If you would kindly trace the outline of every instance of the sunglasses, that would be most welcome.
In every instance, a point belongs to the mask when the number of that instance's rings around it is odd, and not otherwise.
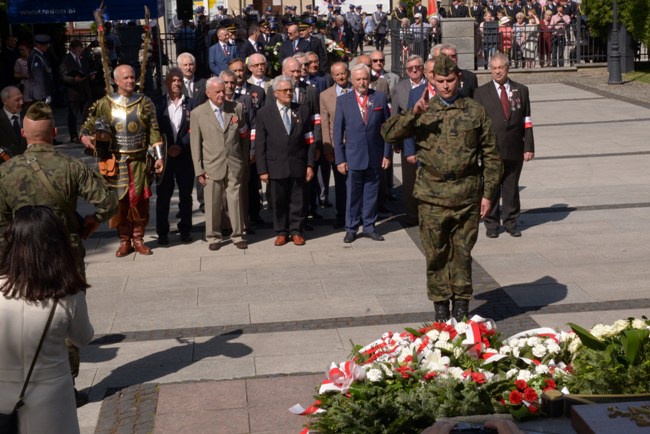
[[[372,59],[372,62],[375,63],[380,63],[380,62],[382,63],[386,60],[382,59]]]
[[[409,72],[412,72],[417,71],[423,68],[423,65],[418,65],[414,66],[408,67],[405,69]]]

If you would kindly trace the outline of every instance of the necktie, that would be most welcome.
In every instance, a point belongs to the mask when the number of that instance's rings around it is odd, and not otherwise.
[[[81,62],[79,57],[78,56],[74,56],[77,64],[79,67],[81,71]]]
[[[510,103],[508,99],[507,93],[504,85],[500,85],[500,99],[502,107],[505,117],[506,120],[508,120],[510,115]]]
[[[341,91],[341,95],[345,94],[349,91],[348,90],[347,88],[343,88]]]
[[[12,119],[12,126],[18,140],[19,142],[21,138],[21,128],[19,123],[19,119],[17,115],[13,115],[11,121]]]
[[[228,49],[226,44],[222,44],[222,48],[224,53],[227,58],[229,55]]]
[[[287,134],[290,134],[291,128],[291,123],[290,118],[288,112],[288,107],[283,107],[282,110],[283,114],[282,115],[283,121]]]
[[[192,98],[193,96],[193,88],[192,83],[190,80],[186,80],[185,84],[186,86],[188,97]]]
[[[257,80],[257,81],[256,85],[260,87],[263,87],[263,80]]]
[[[225,126],[223,115],[221,109],[217,108],[215,110],[218,121],[222,129],[223,131]]]
[[[297,51],[298,49],[298,40],[295,40],[294,43],[294,51]]]

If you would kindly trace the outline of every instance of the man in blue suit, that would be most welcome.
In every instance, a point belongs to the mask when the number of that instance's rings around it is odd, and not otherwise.
[[[374,241],[384,241],[383,237],[374,231],[377,218],[377,205],[380,177],[380,169],[386,169],[390,166],[391,146],[382,139],[380,132],[381,126],[389,117],[390,113],[385,93],[370,90],[370,69],[362,64],[358,64],[352,70],[352,83],[355,90],[337,98],[334,125],[335,161],[339,172],[347,177],[346,218],[346,232],[344,243],[350,243],[355,240],[359,225],[363,225],[363,233]]]
[[[229,43],[229,31],[225,28],[220,28],[217,32],[218,42],[211,46],[209,50],[209,66],[213,76],[218,76],[224,70],[228,70],[228,65],[231,60],[238,57],[238,51],[236,46]]]

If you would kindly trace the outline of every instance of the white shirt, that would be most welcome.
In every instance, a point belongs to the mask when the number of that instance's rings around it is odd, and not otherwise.
[[[170,120],[175,140],[176,138],[182,122],[183,110],[183,97],[182,97],[176,101],[172,101],[169,95],[167,97],[167,110]]]
[[[508,79],[504,84],[505,90],[506,88],[506,93],[508,97],[508,99],[510,99],[511,91],[510,82]],[[500,87],[501,85],[497,83],[497,82],[493,80],[493,82],[496,88],[499,98],[501,98],[501,92]]]
[[[9,120],[10,124],[13,126],[12,116],[18,116],[18,123],[22,128],[22,125],[20,119],[20,113],[12,113],[7,110],[6,107],[3,107],[3,109],[6,115]]]
[[[194,87],[193,84],[193,79],[184,78],[183,80],[184,82],[185,87],[187,90],[188,95],[191,99],[193,96]]]
[[[287,113],[289,117],[289,119],[291,119],[292,113],[290,106],[287,107],[281,104],[276,98],[276,104],[280,113],[281,119],[283,116],[283,111],[285,107],[287,108]]]
[[[218,110],[221,114],[221,116],[224,121],[224,127],[226,126],[225,123],[225,119],[223,111],[223,105],[220,107],[216,106],[212,101],[208,99],[209,105],[210,103],[211,108],[215,115],[215,119],[219,122],[219,117],[217,116],[217,112]]]

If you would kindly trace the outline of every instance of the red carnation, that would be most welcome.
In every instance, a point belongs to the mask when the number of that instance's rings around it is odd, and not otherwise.
[[[471,376],[473,381],[478,384],[483,384],[486,382],[486,378],[484,374],[479,372],[475,372],[471,374]]]
[[[518,389],[523,391],[527,386],[528,386],[526,381],[521,379],[515,381],[515,385],[517,388]]]
[[[514,405],[518,405],[522,404],[523,400],[522,394],[518,391],[517,390],[513,390],[509,395],[508,400],[509,398],[510,403]]]
[[[531,405],[529,407],[528,405],[528,409],[531,414],[535,414],[538,410],[537,406]]]
[[[547,387],[543,390],[547,391],[546,390],[556,389],[557,386],[556,383],[553,379],[546,379],[545,381]]]
[[[430,380],[437,376],[437,372],[435,371],[431,371],[424,376],[424,380]]]
[[[529,387],[525,389],[524,394],[524,398],[525,400],[530,402],[534,402],[538,400],[538,396],[535,390],[534,389]]]

